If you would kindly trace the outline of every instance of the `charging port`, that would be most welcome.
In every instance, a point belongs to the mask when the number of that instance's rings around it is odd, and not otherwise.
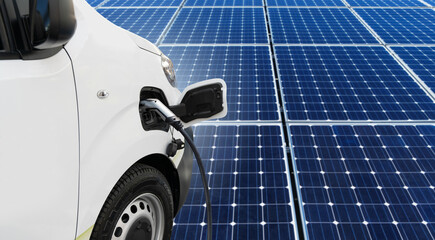
[[[159,114],[154,111],[149,111],[141,109],[139,105],[139,110],[142,126],[145,131],[156,130],[169,131],[169,124],[164,121]],[[143,87],[140,93],[140,101],[151,99],[157,99],[167,106],[169,105],[164,94],[162,90],[152,87]]]

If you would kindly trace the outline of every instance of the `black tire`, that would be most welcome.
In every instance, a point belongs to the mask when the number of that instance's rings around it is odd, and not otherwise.
[[[151,225],[147,225],[149,220],[134,219],[139,217],[135,214],[148,214],[148,216],[162,216],[162,214],[147,213],[147,202],[145,200],[145,206],[141,203],[136,213],[131,212],[132,204],[139,206],[136,202],[142,200],[137,198],[144,195],[152,195],[156,196],[160,202],[163,209],[163,216],[164,214],[163,225],[160,221],[160,226],[164,226],[163,235],[163,239],[170,239],[173,225],[173,215],[174,209],[171,189],[166,179],[162,173],[155,168],[142,164],[136,164],[129,169],[121,178],[112,190],[104,204],[102,209],[94,226],[90,240],[109,240],[116,236],[119,237],[120,227],[122,237],[131,236],[136,233],[138,226],[124,229],[119,226],[121,220],[125,223],[125,218],[133,219],[135,223],[140,221],[139,226],[145,221],[149,231]],[[132,224],[132,222],[128,223],[129,219],[126,224]],[[151,208],[148,208],[149,213]]]

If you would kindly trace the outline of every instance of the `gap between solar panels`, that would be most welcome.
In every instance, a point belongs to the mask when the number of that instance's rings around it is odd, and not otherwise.
[[[156,46],[159,46],[164,38],[166,34],[169,30],[175,20],[179,14],[184,5],[186,1],[187,0],[183,0],[181,4],[179,6],[177,10],[173,16],[170,21],[167,25],[162,33],[156,43]]]
[[[295,211],[296,223],[299,239],[307,239],[306,232],[307,234],[307,228],[304,222],[305,217],[301,202],[300,201],[300,194],[298,194],[299,189],[298,186],[300,186],[298,178],[296,174],[296,167],[292,159],[291,152],[291,141],[286,123],[287,118],[284,109],[285,108],[282,95],[281,94],[281,84],[279,80],[278,72],[277,63],[274,51],[271,28],[268,12],[267,0],[263,0],[264,12],[266,20],[269,43],[269,49],[270,47],[273,68],[273,72],[275,80],[275,85],[277,86],[278,94],[279,107],[283,128],[285,144],[286,144],[286,151],[287,159],[288,173],[292,196]]]

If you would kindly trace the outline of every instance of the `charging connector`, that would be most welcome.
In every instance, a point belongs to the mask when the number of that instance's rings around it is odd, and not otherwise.
[[[210,197],[209,189],[204,168],[199,152],[192,140],[188,134],[184,129],[182,123],[171,110],[158,99],[148,99],[140,102],[141,111],[154,111],[161,116],[162,119],[181,133],[191,148],[196,158],[202,181],[204,189],[206,203],[207,221],[207,240],[212,240],[212,213]]]

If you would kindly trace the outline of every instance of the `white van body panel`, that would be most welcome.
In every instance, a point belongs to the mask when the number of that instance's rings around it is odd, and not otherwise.
[[[176,105],[181,92],[170,85],[161,67],[161,57],[155,53],[157,48],[148,47],[147,51],[138,47],[139,38],[131,38],[131,33],[112,24],[100,15],[83,0],[74,0],[77,28],[73,37],[65,47],[72,58],[77,86],[80,126],[80,200],[77,235],[81,234],[94,224],[103,204],[113,187],[126,170],[140,159],[151,154],[159,154],[166,155],[166,148],[171,140],[170,132],[158,131],[144,131],[142,127],[139,112],[140,89],[145,86],[151,86],[161,89],[165,94],[170,105]],[[109,93],[108,97],[103,99],[98,98],[96,93],[102,89]],[[182,151],[173,159],[173,163],[176,168],[181,160]],[[142,41],[141,47],[146,47],[147,41]],[[176,138],[183,138],[179,134],[175,133]]]
[[[0,188],[2,192],[0,199],[0,227],[1,239],[15,240],[30,239],[40,240],[45,239],[73,240],[76,230],[78,196],[79,148],[78,123],[76,95],[71,61],[65,51],[62,50],[50,58],[34,61],[12,60],[2,61],[0,65],[0,160]]]

